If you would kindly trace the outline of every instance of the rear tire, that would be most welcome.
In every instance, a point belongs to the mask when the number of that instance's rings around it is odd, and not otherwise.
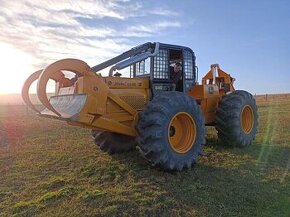
[[[193,164],[197,162],[198,157],[202,150],[202,146],[205,142],[205,132],[204,119],[199,106],[195,100],[185,94],[177,92],[165,92],[159,95],[156,95],[143,112],[140,113],[137,128],[139,134],[138,139],[138,148],[142,156],[149,161],[152,165],[156,165],[165,170],[181,170],[184,168],[190,168]]]
[[[223,97],[218,106],[216,114],[216,129],[218,132],[218,137],[221,143],[228,146],[245,147],[250,145],[254,139],[257,131],[258,121],[258,115],[257,108],[255,100],[251,94],[245,91],[241,90],[236,90],[230,94]]]
[[[105,131],[93,130],[92,131],[91,133],[94,139],[95,143],[101,150],[110,154],[122,153],[132,151],[136,146],[136,141],[135,137],[132,137],[116,133],[109,132]]]

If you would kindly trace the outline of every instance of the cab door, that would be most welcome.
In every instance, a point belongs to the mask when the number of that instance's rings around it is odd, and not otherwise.
[[[182,65],[183,71],[184,85],[183,92],[187,93],[190,89],[191,87],[195,85],[197,77],[196,74],[195,60],[195,56],[193,52],[191,50],[187,49],[183,49],[183,63]]]

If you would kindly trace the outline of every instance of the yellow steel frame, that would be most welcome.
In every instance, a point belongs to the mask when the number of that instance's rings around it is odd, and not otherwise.
[[[197,84],[191,88],[188,94],[197,100],[201,106],[202,111],[205,118],[205,125],[215,125],[215,112],[219,101],[221,100],[222,96],[235,90],[234,89],[233,83],[236,80],[227,73],[220,69],[219,64],[212,64],[211,69],[202,79],[202,84],[200,85]],[[226,93],[225,87],[227,84],[229,88]]]
[[[132,78],[110,77],[104,77],[91,71],[91,69],[85,62],[75,59],[65,59],[56,62],[50,65],[43,70],[40,70],[32,74],[25,82],[22,93],[23,98],[28,106],[41,114],[31,103],[28,92],[29,88],[33,81],[38,80],[38,85],[37,94],[40,101],[46,108],[52,112],[50,116],[59,119],[66,120],[69,124],[74,125],[119,133],[130,136],[136,136],[137,134],[135,127],[138,120],[138,112],[144,108],[150,99],[149,82],[149,78]],[[228,85],[230,91],[234,90],[233,84],[234,80],[229,74],[221,70],[217,64],[213,64],[209,72],[202,78],[202,84],[193,86],[187,94],[194,98],[200,103],[205,119],[205,123],[209,125],[214,124],[215,120],[215,111],[219,101],[226,92],[223,86]],[[86,95],[86,101],[78,114],[73,119],[65,118],[51,105],[46,93],[46,87],[49,79],[54,79],[57,83],[57,94],[65,92],[65,88],[70,87],[69,91],[73,90],[73,94],[79,94]],[[77,81],[72,83],[70,79],[65,78],[61,70],[73,71],[77,76]],[[125,99],[131,99],[131,103]],[[217,75],[214,75],[215,71],[217,71]]]

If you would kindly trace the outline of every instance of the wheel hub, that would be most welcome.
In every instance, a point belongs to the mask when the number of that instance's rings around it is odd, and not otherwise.
[[[248,105],[247,105],[242,109],[241,118],[241,127],[243,131],[245,134],[249,134],[252,130],[254,125],[254,116],[253,109]]]
[[[169,135],[171,137],[173,137],[175,134],[175,130],[174,126],[170,126]]]
[[[172,118],[168,127],[168,137],[171,148],[176,152],[182,154],[188,152],[192,147],[195,141],[196,137],[196,125],[194,120],[191,116],[191,115],[185,112],[180,112],[175,115]]]

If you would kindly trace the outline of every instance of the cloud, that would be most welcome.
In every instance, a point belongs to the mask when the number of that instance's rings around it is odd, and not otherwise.
[[[160,21],[150,25],[146,25],[142,24],[137,25],[128,27],[129,28],[125,30],[124,35],[126,35],[128,37],[149,37],[153,35],[157,34],[163,30],[170,28],[172,28],[181,27],[181,23],[177,21],[170,22],[168,21]]]
[[[65,0],[51,1],[35,1],[31,0],[15,1],[8,1],[0,0],[1,7],[0,16],[0,24],[2,27],[0,33],[0,41],[13,45],[14,47],[31,55],[34,59],[34,63],[35,67],[44,67],[46,64],[59,59],[70,57],[79,58],[84,60],[93,65],[124,51],[134,45],[134,40],[127,40],[131,37],[146,38],[169,28],[178,28],[182,25],[177,21],[169,22],[166,17],[170,15],[177,16],[176,13],[166,9],[154,9],[150,10],[143,8],[142,2],[132,2],[129,0],[113,0],[109,1],[101,0],[91,0],[69,1]],[[153,22],[149,23],[145,20],[139,24],[132,23],[131,20],[137,17],[146,16],[149,14],[159,17]],[[104,19],[112,19],[117,25],[104,24]],[[78,18],[85,18],[93,25],[87,25]],[[119,22],[123,27],[118,26]]]
[[[152,10],[148,13],[154,14],[153,15],[168,16],[176,16],[180,15],[175,11],[169,10],[167,9],[157,8]]]

